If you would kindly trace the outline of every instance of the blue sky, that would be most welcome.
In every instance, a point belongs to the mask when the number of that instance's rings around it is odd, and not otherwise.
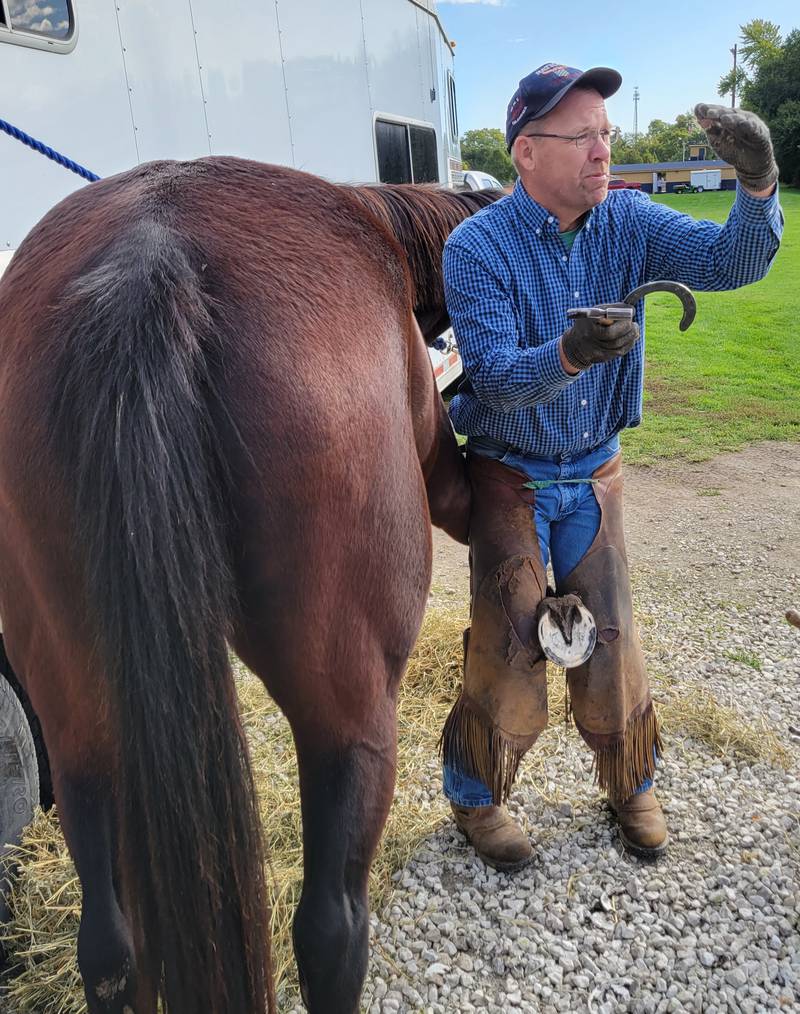
[[[717,96],[718,79],[732,67],[731,47],[739,40],[740,25],[759,17],[780,25],[782,37],[800,26],[799,0],[762,0],[757,4],[738,0],[670,3],[650,6],[642,2],[571,0],[437,0],[438,13],[451,40],[456,40],[455,65],[461,131],[489,126],[504,128],[506,105],[520,78],[544,62],[557,62],[585,69],[594,66],[612,66],[624,76],[620,91],[606,102],[611,121],[627,131],[633,130],[633,88],[639,85],[639,131],[655,118],[670,121],[699,102],[724,101]]]

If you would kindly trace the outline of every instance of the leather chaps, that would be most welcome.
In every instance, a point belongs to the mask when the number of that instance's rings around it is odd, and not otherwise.
[[[507,799],[521,759],[547,724],[546,662],[536,634],[536,609],[548,591],[534,521],[535,491],[524,487],[529,477],[487,456],[468,456],[468,470],[474,496],[470,531],[471,609],[470,627],[464,634],[464,681],[461,693],[446,722],[441,745],[445,760],[489,786],[496,806]],[[586,663],[566,671],[572,716],[581,735],[594,752],[597,783],[614,800],[625,800],[648,778],[652,778],[661,744],[645,671],[644,659],[634,622],[622,520],[622,478],[619,454],[593,473],[593,488],[602,513],[599,531],[583,558],[557,589],[557,595],[577,594],[595,617],[598,643]]]

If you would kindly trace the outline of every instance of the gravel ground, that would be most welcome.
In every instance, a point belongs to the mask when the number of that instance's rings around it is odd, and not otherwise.
[[[521,776],[510,806],[529,829],[537,851],[534,863],[516,876],[495,873],[476,858],[452,823],[445,823],[396,875],[397,887],[383,910],[372,917],[371,960],[362,1009],[373,1014],[388,1012],[714,1012],[800,1011],[800,741],[791,731],[800,726],[800,632],[785,622],[783,612],[800,601],[800,447],[789,444],[765,444],[701,464],[626,471],[628,545],[645,648],[650,668],[711,692],[747,720],[765,718],[790,753],[789,771],[766,763],[748,764],[691,739],[671,738],[656,784],[672,834],[668,858],[648,865],[623,853],[607,809],[591,782],[589,754],[573,729],[550,727],[545,734],[556,750],[534,777]],[[461,600],[466,594],[467,568],[463,548],[437,537],[433,597],[437,601]],[[437,764],[431,760],[429,798],[441,791]]]

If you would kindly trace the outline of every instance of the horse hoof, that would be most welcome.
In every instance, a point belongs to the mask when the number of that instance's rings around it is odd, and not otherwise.
[[[562,597],[548,597],[543,600],[539,608],[538,634],[540,645],[545,656],[556,664],[565,668],[573,668],[586,662],[595,648],[597,636],[595,619],[577,595],[567,595]]]

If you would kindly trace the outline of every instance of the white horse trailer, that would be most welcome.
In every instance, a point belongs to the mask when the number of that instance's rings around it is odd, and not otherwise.
[[[103,177],[149,160],[164,158],[190,159],[210,154],[231,154],[300,168],[338,182],[437,182],[447,185],[462,181],[452,49],[432,0],[192,0],[0,0],[0,118]],[[83,182],[80,177],[0,132],[0,273],[26,232],[51,206]],[[460,375],[461,367],[450,333],[443,336],[444,351],[430,350],[440,390]]]

